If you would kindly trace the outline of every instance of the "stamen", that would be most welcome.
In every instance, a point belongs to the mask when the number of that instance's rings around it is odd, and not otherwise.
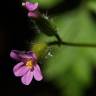
[[[33,63],[32,60],[28,60],[26,64],[26,65],[28,68],[32,68],[33,67]]]

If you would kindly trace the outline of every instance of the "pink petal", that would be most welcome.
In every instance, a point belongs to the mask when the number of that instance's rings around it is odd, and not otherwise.
[[[13,69],[13,71],[14,75],[18,77],[19,76],[23,76],[29,69],[29,68],[25,66],[20,66],[24,64],[23,63],[22,61],[21,63],[19,63],[16,65],[15,66]]]
[[[33,53],[32,56],[34,59],[37,59],[37,57],[35,53]]]
[[[34,12],[28,12],[28,17],[38,18],[37,17],[39,16]]]
[[[33,57],[31,56],[26,54],[25,52],[16,50],[12,50],[10,54],[10,57],[16,60],[20,61],[25,58],[29,58],[29,59]]]
[[[13,71],[15,71],[19,69],[20,67],[24,65],[24,64],[25,63],[21,62],[19,63],[14,66]]]
[[[27,55],[32,57],[33,59],[37,60],[37,57],[35,53],[31,51],[29,51],[28,50]]]
[[[38,7],[38,3],[35,3],[27,2],[26,1],[25,6],[29,11],[33,11],[37,9]]]
[[[33,78],[33,73],[30,69],[21,79],[21,82],[26,85],[29,85],[31,82]]]
[[[43,79],[43,78],[40,68],[38,64],[37,63],[35,67],[34,65],[34,71],[33,72],[35,80],[39,81]]]
[[[12,50],[10,54],[10,57],[16,60],[20,61],[20,59],[19,55],[21,52],[17,50]]]
[[[30,59],[33,57],[31,56],[30,56],[24,53],[25,54],[20,54],[20,57],[23,59],[28,59],[26,58]]]

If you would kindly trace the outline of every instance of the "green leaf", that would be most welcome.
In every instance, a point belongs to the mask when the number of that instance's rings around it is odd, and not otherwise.
[[[78,79],[78,81],[80,81],[83,84],[85,85],[86,84],[86,85],[89,84],[90,81],[90,82],[92,77],[91,77],[92,75],[91,75],[91,67],[89,63],[88,60],[86,60],[86,58],[81,58],[81,57],[77,60],[77,63],[75,62],[74,66],[73,66],[73,72],[75,76]],[[83,54],[82,54],[83,55]],[[81,59],[80,58],[81,58]]]
[[[77,93],[86,85],[90,84],[92,79],[91,74],[91,65],[93,64],[89,63],[93,60],[95,60],[96,62],[96,48],[82,47],[80,47],[64,46],[63,45],[59,47],[57,45],[55,51],[55,52],[52,57],[47,60],[47,63],[45,67],[45,75],[46,75],[48,79],[54,80],[54,83],[56,80],[56,85],[57,83],[59,87],[60,86],[64,85],[62,88],[64,91],[64,87],[67,91],[66,86],[69,86],[70,90],[71,90],[70,86],[72,82],[69,80],[72,78],[77,82],[79,82],[81,84],[81,88],[77,87],[74,87],[74,91],[71,92],[73,92],[77,89],[79,91],[76,91]],[[54,23],[55,21],[58,29],[58,32],[62,39],[67,42],[82,43],[92,44],[96,44],[96,32],[94,24],[91,20],[90,16],[87,10],[85,10],[81,8],[76,11],[71,12],[73,13],[62,14],[58,16],[54,17]],[[74,82],[72,86],[79,86],[78,83],[75,84]],[[72,75],[69,75],[69,78],[66,78],[66,75],[70,74],[73,73]],[[65,81],[69,81],[71,82],[66,84],[65,86]],[[77,95],[72,95],[75,96]],[[93,50],[94,48],[94,52]],[[68,96],[70,96],[69,94]]]
[[[88,1],[87,3],[88,9],[89,9],[95,12],[96,14],[96,0],[92,0],[94,1]]]
[[[90,62],[94,60],[96,65],[96,48],[82,47],[79,46],[77,47],[63,45],[59,46],[54,45],[52,46],[51,47],[54,52],[53,51],[53,56],[49,58],[47,58],[46,63],[44,66],[44,72],[46,79],[51,80],[55,81],[53,82],[55,83],[62,88],[62,93],[66,88],[66,94],[65,96],[83,96],[79,93],[82,93],[82,90],[85,85],[90,85],[92,79],[91,74],[91,68],[92,64]],[[87,9],[86,11],[83,7],[69,13],[63,14],[59,14],[58,16],[54,16],[53,19],[56,25],[58,30],[58,34],[59,34],[63,41],[67,42],[92,44],[96,44],[96,32],[95,25],[92,21],[89,13]],[[47,35],[39,35],[38,41],[49,42],[56,40],[55,38],[46,36]],[[69,94],[67,94],[69,92],[71,93]],[[71,95],[70,94],[74,94],[72,95]],[[42,34],[41,32],[40,34]],[[77,95],[78,94],[80,95]]]

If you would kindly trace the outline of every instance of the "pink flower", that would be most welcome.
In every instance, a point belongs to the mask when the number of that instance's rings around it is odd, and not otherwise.
[[[15,50],[12,50],[10,54],[10,56],[14,59],[18,61],[21,61],[16,65],[14,66],[13,71],[14,75],[18,77],[21,77],[21,82],[26,85],[29,85],[31,82],[33,78],[33,76],[35,80],[39,81],[43,79],[43,78],[39,65],[37,63],[37,58],[35,54],[36,53],[30,52],[32,51],[27,52],[23,52]]]
[[[33,3],[26,1],[27,2],[23,2],[22,5],[23,6],[29,11],[28,14],[29,17],[37,18],[38,16],[38,11],[37,13],[38,7],[38,3]]]

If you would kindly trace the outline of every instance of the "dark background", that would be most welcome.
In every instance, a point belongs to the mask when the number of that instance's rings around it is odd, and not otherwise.
[[[28,44],[25,42],[30,42],[31,39],[29,39],[34,37],[34,31],[30,30],[29,26],[29,20],[26,15],[26,10],[23,9],[19,0],[6,0],[2,1],[4,0],[0,1],[0,90],[1,88],[0,92],[3,96],[7,95],[12,96],[16,95],[17,96],[51,96],[60,96],[58,95],[59,93],[58,88],[51,83],[53,82],[48,82],[44,80],[40,82],[36,82],[34,79],[32,82],[33,83],[28,86],[26,86],[21,83],[20,78],[16,78],[13,74],[13,67],[16,63],[15,61],[11,59],[9,55],[11,50],[13,49],[20,50],[28,50]]]

